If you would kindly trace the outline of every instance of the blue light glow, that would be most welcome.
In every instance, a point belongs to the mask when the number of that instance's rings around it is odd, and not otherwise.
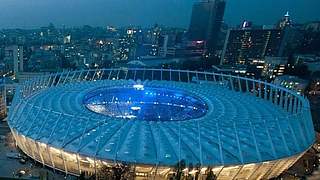
[[[208,110],[206,103],[198,97],[189,93],[179,90],[154,87],[147,87],[134,85],[131,87],[116,87],[108,88],[106,87],[97,89],[90,92],[86,95],[83,101],[84,105],[91,111],[112,117],[131,120],[134,119],[138,120],[157,121],[179,121],[199,118],[205,115]]]

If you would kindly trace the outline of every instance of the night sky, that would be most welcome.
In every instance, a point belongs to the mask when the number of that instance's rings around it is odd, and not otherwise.
[[[13,28],[17,27],[24,28],[36,28],[40,26],[48,25],[50,21],[57,26],[67,25],[65,26],[81,26],[86,24],[94,26],[116,25],[114,26],[136,25],[149,26],[156,23],[170,26],[183,27],[188,27],[191,14],[192,3],[197,0],[1,0],[0,5],[0,28]],[[228,0],[225,17],[225,21],[229,24],[233,25],[238,24],[244,19],[253,21],[256,24],[273,24],[281,18],[287,10],[291,12],[292,18],[295,22],[300,22],[320,20],[320,14],[319,10],[320,4],[320,0]]]

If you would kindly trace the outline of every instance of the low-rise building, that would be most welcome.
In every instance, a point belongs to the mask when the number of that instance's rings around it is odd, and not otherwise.
[[[308,81],[297,77],[296,76],[284,75],[285,76],[281,76],[277,77],[274,81],[274,84],[283,86],[284,87],[288,89],[290,89],[296,91],[300,94],[303,94],[305,91],[308,85]]]

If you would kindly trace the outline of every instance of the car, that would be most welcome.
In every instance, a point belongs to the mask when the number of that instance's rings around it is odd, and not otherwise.
[[[6,138],[6,136],[2,135],[0,135],[0,140],[5,140]]]
[[[24,170],[20,170],[14,175],[20,177],[21,177],[26,174],[26,171]]]
[[[22,164],[26,164],[26,160],[22,158],[18,161]]]
[[[22,156],[18,153],[10,152],[12,153],[8,153],[6,154],[7,158],[14,159],[20,159],[21,157]]]

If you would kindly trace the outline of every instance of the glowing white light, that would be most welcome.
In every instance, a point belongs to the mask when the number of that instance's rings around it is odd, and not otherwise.
[[[128,115],[124,117],[127,118],[132,119],[137,117],[133,115]]]
[[[134,106],[130,108],[132,109],[130,110],[136,111],[141,109],[141,107],[135,106]]]
[[[134,88],[138,90],[144,90],[144,85],[140,84],[137,84],[133,85],[133,89]]]

